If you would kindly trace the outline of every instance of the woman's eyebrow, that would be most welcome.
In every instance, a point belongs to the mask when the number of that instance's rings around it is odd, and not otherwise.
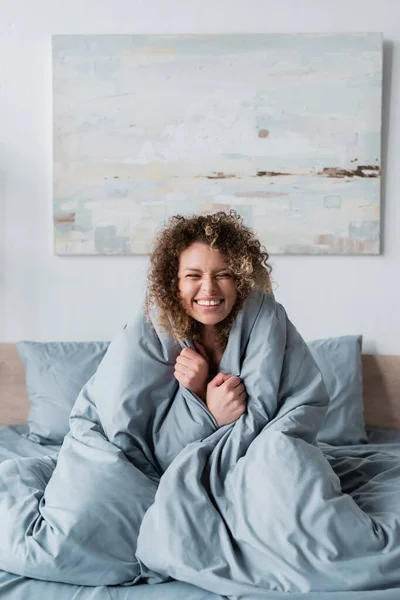
[[[189,267],[187,267],[182,270],[187,271],[193,271],[201,273],[202,271],[201,269]],[[230,271],[228,267],[225,267],[220,269],[210,271],[213,273],[217,273],[226,271]]]

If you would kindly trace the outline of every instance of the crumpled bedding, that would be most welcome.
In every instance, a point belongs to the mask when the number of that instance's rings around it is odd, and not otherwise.
[[[70,416],[70,430],[59,452],[43,457],[5,460],[0,466],[0,569],[32,578],[91,586],[161,582],[176,578],[219,594],[238,598],[259,588],[284,592],[333,591],[380,589],[400,586],[400,457],[368,451],[349,460],[349,448],[317,447],[315,440],[329,403],[325,386],[307,347],[275,298],[253,291],[235,321],[219,369],[243,378],[248,396],[247,412],[233,424],[219,428],[205,404],[173,379],[174,364],[182,345],[192,345],[189,339],[180,346],[141,313],[110,346],[95,376],[83,387]]]

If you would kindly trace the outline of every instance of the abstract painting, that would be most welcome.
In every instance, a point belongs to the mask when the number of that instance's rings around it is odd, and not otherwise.
[[[380,252],[380,152],[382,73],[382,34],[358,34],[154,35],[58,35],[53,37],[54,159],[54,246],[56,255],[117,255],[148,254],[154,235],[171,215],[235,209],[254,230],[271,254],[376,254]]]

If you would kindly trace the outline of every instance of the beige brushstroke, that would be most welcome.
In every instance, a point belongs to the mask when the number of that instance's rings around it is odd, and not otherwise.
[[[54,223],[57,224],[70,223],[74,223],[76,214],[71,212],[72,213],[60,213],[55,215],[54,218]]]

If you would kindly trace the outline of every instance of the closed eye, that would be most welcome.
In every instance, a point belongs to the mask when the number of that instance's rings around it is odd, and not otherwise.
[[[217,279],[231,278],[232,276],[232,274],[228,272],[224,273],[219,273],[214,277]],[[185,278],[192,278],[197,279],[201,277],[201,275],[200,274],[190,273],[192,274],[187,274],[186,273]]]

